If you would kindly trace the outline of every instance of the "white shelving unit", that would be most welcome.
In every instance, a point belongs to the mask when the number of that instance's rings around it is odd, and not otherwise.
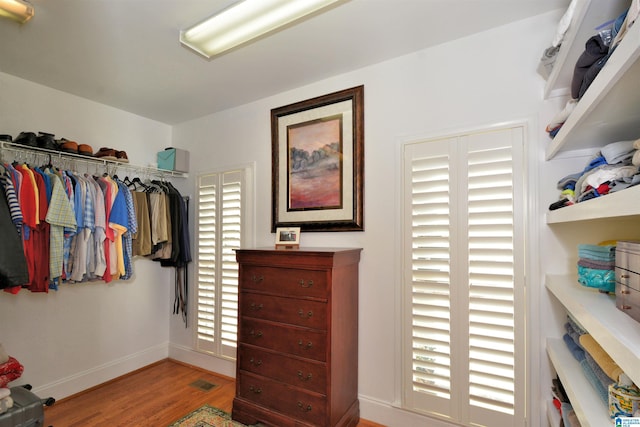
[[[584,46],[587,40],[594,35],[594,29],[614,16],[620,15],[629,5],[626,0],[610,0],[606,1],[596,0],[587,0],[577,2],[573,15],[570,26],[565,34],[561,49],[557,55],[554,67],[547,81],[544,94],[546,99],[552,96],[569,95],[574,66],[583,51],[579,49],[569,47],[576,46]]]
[[[615,307],[615,296],[600,293],[596,290],[584,287],[578,283],[575,276],[548,275],[546,279],[546,287],[603,348],[609,355],[632,380],[635,384],[640,384],[640,323],[636,321]]]
[[[562,340],[558,339],[547,339],[547,352],[556,369],[561,381],[578,419],[582,427],[604,427],[612,424],[606,407],[584,375],[580,365],[571,354]]]
[[[569,117],[555,137],[548,145],[546,151],[547,161],[562,152],[588,148],[597,148],[613,142],[640,138],[640,106],[638,89],[640,85],[640,25],[633,25],[578,103]],[[567,60],[577,52],[579,56],[584,50],[584,40],[579,43],[575,38],[576,46],[566,46],[573,54],[567,54]],[[611,3],[619,4],[621,2],[597,1],[584,1],[588,13],[596,3],[601,6]],[[572,63],[564,62],[555,64],[572,73],[575,65],[575,59]],[[628,8],[629,1],[624,2]],[[604,18],[603,22],[610,18]]]
[[[550,160],[562,153],[564,157],[571,157],[573,151],[578,156],[588,150],[594,151],[612,142],[640,139],[640,24],[636,23],[629,30],[622,41],[594,80],[554,139],[550,140],[546,148],[546,160]],[[615,307],[615,297],[606,295],[580,285],[575,275],[547,275],[544,280],[548,291],[593,337],[635,383],[640,385],[640,324]],[[570,87],[576,60],[584,51],[585,42],[594,34],[597,26],[620,15],[630,4],[630,0],[580,0],[577,5],[570,28],[566,35],[544,93],[546,99],[552,96],[570,96]],[[583,426],[601,427],[612,424],[606,407],[584,375],[579,363],[575,360],[561,339],[551,338],[546,342],[548,356],[563,384],[579,419]],[[640,218],[640,185],[547,213],[546,221],[549,225],[592,220],[604,221],[603,226],[609,220]]]
[[[587,220],[628,217],[640,215],[640,186],[635,186],[626,189],[572,205],[548,212],[547,215],[547,224],[554,224]]]

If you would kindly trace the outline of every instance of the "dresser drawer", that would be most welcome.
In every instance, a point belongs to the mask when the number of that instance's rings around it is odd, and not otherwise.
[[[243,292],[241,296],[241,312],[243,316],[251,317],[296,325],[318,329],[326,329],[326,324],[327,304],[323,302],[301,299],[288,298],[247,292]]]
[[[240,396],[255,403],[265,407],[287,415],[298,420],[318,426],[325,425],[326,413],[326,397],[322,395],[294,388],[283,383],[246,373],[240,372],[238,379],[238,392]]]
[[[326,365],[324,362],[319,362],[306,359],[301,359],[247,345],[241,344],[239,354],[239,368],[259,375],[287,383],[291,385],[322,394],[326,393],[327,380]]]
[[[326,361],[327,343],[327,333],[323,331],[314,330],[281,324],[243,317],[241,320],[240,342],[250,344],[269,349],[321,361]]]
[[[640,274],[636,273],[637,272],[627,270],[616,266],[615,271],[615,281],[624,285],[637,291],[640,291]]]
[[[640,291],[628,287],[620,283],[616,283],[616,307],[620,310],[634,319],[640,322]]]
[[[615,265],[624,269],[639,273],[640,273],[640,245],[638,242],[626,241],[618,241],[616,246],[615,259]]]
[[[253,290],[287,296],[314,297],[326,299],[328,295],[327,282],[327,271],[312,270],[288,268],[278,268],[247,265],[242,269],[241,285],[241,289]]]

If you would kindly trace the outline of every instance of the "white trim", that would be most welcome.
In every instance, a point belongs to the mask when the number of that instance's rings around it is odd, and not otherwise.
[[[454,424],[406,410],[395,406],[390,405],[386,402],[367,396],[359,395],[361,419],[372,420],[387,427],[427,426],[430,427],[450,427],[459,426],[459,424]]]
[[[33,392],[41,396],[52,396],[58,400],[75,394],[96,386],[154,363],[167,358],[169,353],[169,343],[165,342],[157,345],[112,361],[72,375],[38,387],[34,387]]]
[[[187,364],[199,367],[208,371],[234,378],[235,378],[236,361],[219,357],[218,357],[211,354],[198,351],[179,344],[170,343],[168,357]]]

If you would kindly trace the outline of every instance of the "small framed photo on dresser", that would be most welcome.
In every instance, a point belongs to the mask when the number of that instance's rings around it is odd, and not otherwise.
[[[300,242],[300,227],[289,227],[285,228],[276,228],[276,236],[275,249],[298,249]]]

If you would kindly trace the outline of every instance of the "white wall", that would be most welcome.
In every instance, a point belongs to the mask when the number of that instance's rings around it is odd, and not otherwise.
[[[455,130],[482,127],[514,120],[526,120],[534,130],[545,125],[538,123],[544,81],[534,72],[541,54],[551,39],[562,12],[558,11],[509,25],[390,61],[341,75],[246,105],[174,127],[174,144],[191,151],[191,171],[187,190],[193,194],[194,180],[198,173],[254,162],[256,166],[256,246],[272,246],[274,238],[270,232],[271,170],[270,109],[361,84],[365,86],[365,232],[305,233],[300,237],[302,246],[338,246],[363,248],[360,270],[359,343],[359,390],[363,417],[391,426],[424,425],[436,426],[436,422],[398,410],[399,328],[397,303],[400,293],[399,225],[400,147],[403,142],[448,133]],[[234,368],[232,363],[205,357],[189,350],[193,342],[193,332],[172,319],[170,354],[174,357],[231,375]],[[538,367],[544,351],[534,347],[531,353],[534,367]],[[531,390],[531,403],[538,405],[540,394],[536,379]],[[530,132],[533,136],[526,142],[536,147],[543,143],[538,132]],[[537,406],[533,411],[529,425],[540,425]],[[532,289],[533,301],[537,301],[539,290]],[[530,184],[535,191],[538,183],[535,179]],[[530,307],[536,317],[539,309]],[[541,159],[533,157],[533,166]],[[532,379],[537,377],[537,371],[532,371]]]
[[[62,285],[57,292],[34,294],[23,289],[17,296],[0,291],[0,341],[9,354],[17,358],[25,367],[24,375],[16,383],[31,383],[39,394],[62,398],[166,357],[168,353],[170,306],[173,274],[152,261],[141,259],[134,262],[135,274],[131,281],[117,281],[107,285],[102,282],[88,284]],[[132,164],[146,165],[155,161],[155,153],[171,145],[172,127],[0,73],[0,133],[16,136],[22,131],[43,131],[91,145],[96,152],[100,147],[110,147],[126,151]],[[129,172],[118,170],[122,178]],[[75,170],[84,172],[84,164]]]

